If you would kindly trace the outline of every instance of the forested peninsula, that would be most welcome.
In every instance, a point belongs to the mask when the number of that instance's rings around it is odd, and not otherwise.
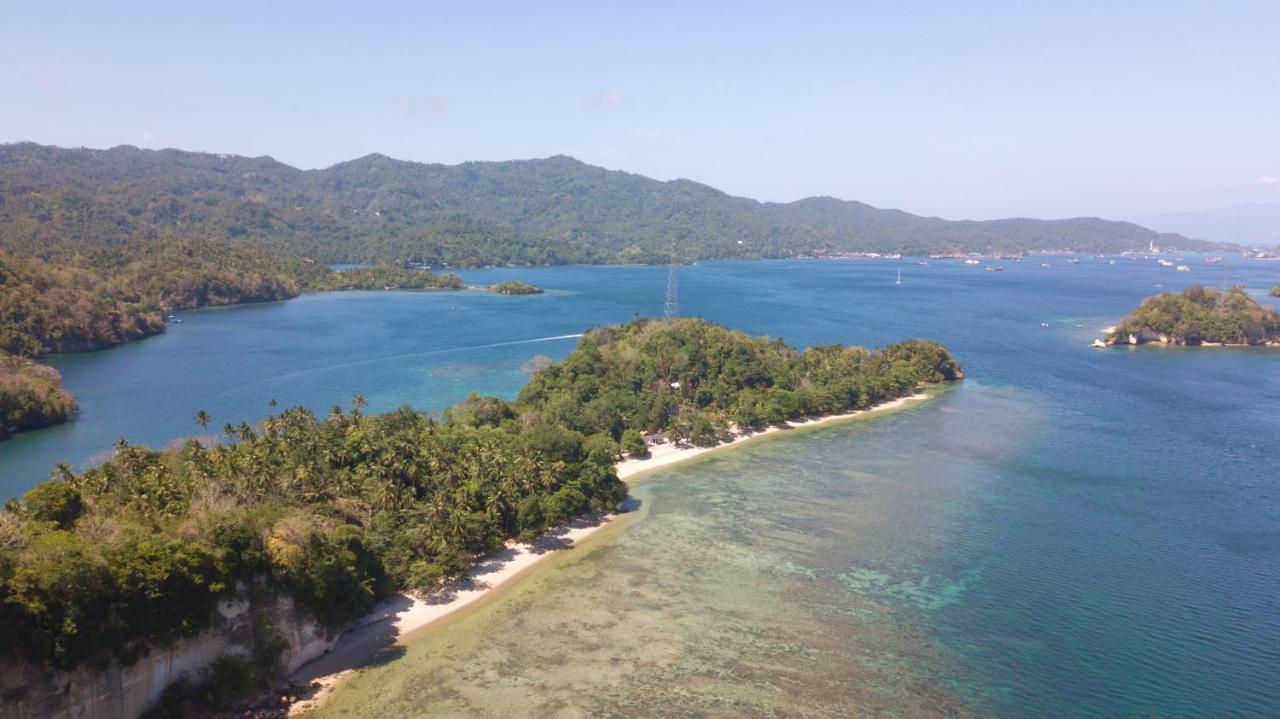
[[[1165,293],[1147,298],[1108,334],[1107,343],[1111,345],[1157,343],[1195,346],[1210,345],[1239,346],[1280,344],[1280,313],[1259,303],[1239,287],[1225,292],[1195,284],[1179,294]]]
[[[321,419],[304,409],[288,409],[255,425],[225,423],[226,440],[211,447],[194,440],[179,449],[161,452],[120,442],[111,461],[81,473],[59,466],[54,477],[0,511],[0,644],[14,653],[7,659],[63,671],[82,666],[128,665],[146,654],[220,626],[219,601],[248,596],[283,596],[332,633],[366,613],[379,598],[399,589],[430,592],[509,540],[532,540],[547,528],[583,513],[614,510],[627,494],[614,469],[625,442],[636,434],[661,431],[696,442],[713,441],[732,426],[757,427],[809,415],[860,409],[912,393],[923,384],[960,379],[964,373],[943,346],[916,339],[877,350],[831,345],[798,349],[692,318],[671,321],[643,320],[588,332],[571,355],[536,372],[516,401],[473,396],[437,419],[406,407],[380,416],[366,416],[362,399]],[[267,623],[255,624],[251,655],[221,658],[193,682],[205,684],[200,693],[172,693],[170,701],[208,707],[258,688],[277,675],[283,645]],[[217,419],[198,414],[201,426]]]

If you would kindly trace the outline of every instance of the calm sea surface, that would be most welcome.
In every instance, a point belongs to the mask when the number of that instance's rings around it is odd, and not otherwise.
[[[337,693],[327,712],[336,716],[386,717],[481,712],[510,715],[847,715],[877,711],[891,715],[1112,716],[1280,716],[1280,350],[1087,349],[1086,344],[1148,294],[1192,284],[1244,283],[1258,291],[1280,282],[1280,265],[1228,260],[1217,268],[1190,257],[1191,273],[1175,273],[1148,260],[1030,259],[996,273],[948,262],[828,261],[701,264],[679,269],[681,311],[800,345],[837,342],[877,345],[916,336],[938,339],[955,351],[971,379],[929,403],[884,417],[764,441],[645,479],[634,488],[641,510],[611,535],[563,558],[465,618],[414,640],[404,655],[368,672]],[[187,313],[165,335],[102,352],[53,358],[83,408],[77,421],[0,443],[0,496],[23,493],[61,459],[82,466],[104,456],[118,437],[158,447],[195,434],[194,413],[206,409],[216,425],[262,419],[270,399],[323,411],[362,393],[376,412],[403,404],[440,409],[476,391],[512,397],[527,378],[523,365],[534,356],[563,357],[588,327],[661,312],[666,274],[662,268],[564,267],[464,272],[469,283],[519,276],[551,290],[544,296],[379,292],[314,295],[279,304]]]

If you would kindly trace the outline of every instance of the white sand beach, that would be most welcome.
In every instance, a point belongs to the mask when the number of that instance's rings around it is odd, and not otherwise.
[[[868,414],[896,409],[912,403],[928,399],[930,395],[923,393],[888,401],[865,410],[786,422],[786,425],[775,425],[759,431],[734,431],[730,438],[710,446],[664,443],[650,448],[649,457],[627,459],[618,463],[617,474],[620,479],[628,480],[640,474],[697,458],[706,454],[719,451],[758,438],[793,429],[808,428],[843,421]]]

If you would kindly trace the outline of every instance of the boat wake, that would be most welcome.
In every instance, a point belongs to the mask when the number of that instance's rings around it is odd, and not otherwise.
[[[249,384],[259,385],[265,382],[272,382],[331,370],[414,358],[495,348],[583,338],[584,333],[577,333],[475,345],[446,348],[363,359],[308,368],[270,377],[261,378]],[[245,384],[235,389],[243,389]]]

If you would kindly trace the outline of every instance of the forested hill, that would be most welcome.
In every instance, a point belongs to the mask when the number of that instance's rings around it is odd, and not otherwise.
[[[435,264],[661,261],[674,251],[683,258],[754,258],[806,256],[859,251],[906,252],[1056,250],[1111,252],[1146,248],[1149,242],[1185,250],[1210,249],[1211,245],[1129,224],[1098,219],[951,221],[828,198],[812,198],[786,204],[756,202],[687,180],[666,182],[589,165],[564,156],[533,160],[466,163],[452,166],[406,162],[375,154],[320,170],[302,171],[266,157],[254,158],[122,146],[108,150],[67,149],[25,143],[0,146],[0,245],[48,257],[78,244],[121,244],[173,235],[194,239],[250,241],[274,252],[329,261],[383,262],[416,259]]]

